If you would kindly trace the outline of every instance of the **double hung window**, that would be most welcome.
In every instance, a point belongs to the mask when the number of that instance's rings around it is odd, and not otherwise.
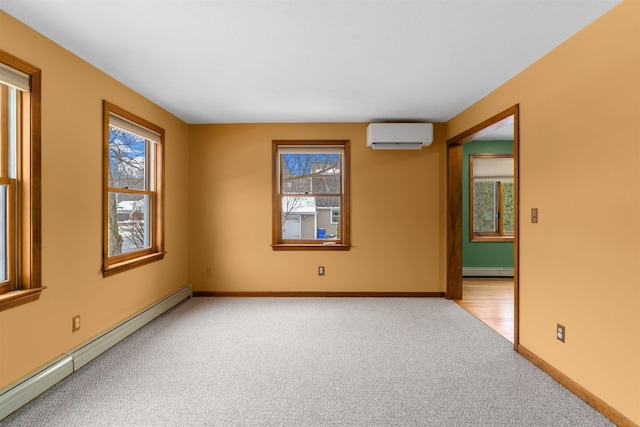
[[[345,250],[349,248],[349,199],[348,168],[349,148],[348,141],[273,141],[273,250],[292,249],[332,249]]]
[[[513,155],[470,155],[470,162],[470,235],[472,241],[507,241],[514,239],[514,168]]]
[[[163,231],[163,213],[162,174],[163,166],[162,149],[164,130],[106,101],[104,105],[105,135],[105,153],[104,226],[104,263],[103,270],[104,276],[162,258],[164,254]]]
[[[42,289],[41,283],[40,178],[40,70],[0,50],[0,311],[32,301],[37,300]]]

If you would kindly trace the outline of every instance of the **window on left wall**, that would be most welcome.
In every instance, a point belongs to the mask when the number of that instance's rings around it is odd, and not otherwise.
[[[106,276],[164,258],[163,193],[163,150],[164,130],[149,122],[110,103],[104,101],[104,174],[103,275]]]
[[[0,311],[37,300],[43,288],[41,281],[41,254],[40,149],[40,95],[41,73],[39,69],[3,51],[0,51]]]

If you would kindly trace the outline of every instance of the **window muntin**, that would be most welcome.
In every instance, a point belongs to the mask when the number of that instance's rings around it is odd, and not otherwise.
[[[162,258],[164,254],[163,223],[162,166],[162,146],[164,135],[164,130],[105,101],[105,189],[104,262],[103,272],[107,275]]]
[[[514,237],[514,184],[513,174],[514,168],[513,155],[470,155],[470,236],[472,241],[511,241]]]
[[[41,235],[40,222],[41,216],[40,179],[40,110],[41,74],[40,70],[3,51],[0,51],[0,311],[39,299],[40,291],[45,289],[41,284]]]
[[[348,141],[273,141],[274,170],[273,185],[274,206],[273,245],[274,249],[314,249],[318,248],[347,249],[349,244],[347,208],[348,204]]]

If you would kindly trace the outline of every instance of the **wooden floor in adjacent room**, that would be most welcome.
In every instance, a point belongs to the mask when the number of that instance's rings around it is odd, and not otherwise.
[[[475,316],[500,334],[512,342],[514,339],[514,283],[513,278],[463,278],[463,299],[456,301],[459,305]]]

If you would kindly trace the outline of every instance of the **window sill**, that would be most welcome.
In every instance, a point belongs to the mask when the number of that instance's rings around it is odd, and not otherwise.
[[[350,250],[350,245],[346,244],[273,244],[271,248],[275,251],[303,251],[307,250],[332,251],[346,251]]]
[[[473,242],[514,242],[514,236],[503,236],[489,235],[485,236],[479,235],[473,235],[470,241]]]
[[[4,294],[0,295],[0,311],[6,310],[12,308],[31,302],[36,301],[39,299],[41,291],[47,288],[45,287],[41,287],[33,289],[14,291],[8,292]]]
[[[160,260],[164,258],[165,252],[157,252],[151,254],[120,262],[112,264],[108,266],[103,268],[103,277],[107,277],[115,274],[129,270],[137,267],[143,265]]]

